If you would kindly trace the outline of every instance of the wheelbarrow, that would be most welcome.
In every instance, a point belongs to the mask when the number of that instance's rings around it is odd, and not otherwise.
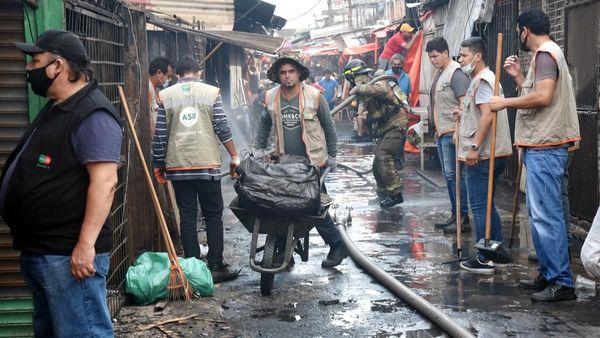
[[[230,203],[230,208],[234,214],[252,235],[249,262],[251,269],[261,274],[260,287],[262,296],[269,296],[272,292],[275,274],[286,270],[291,262],[293,252],[297,253],[303,262],[308,261],[309,249],[309,232],[315,226],[323,222],[328,213],[328,209],[331,204],[330,199],[326,199],[329,203],[323,204],[319,215],[286,216],[279,214],[267,213],[258,209],[240,207],[238,197]],[[259,247],[258,242],[259,233],[266,235],[265,245]],[[320,186],[323,186],[324,179],[329,170],[328,167],[320,178]],[[256,253],[263,251],[262,259],[259,263],[256,258]]]

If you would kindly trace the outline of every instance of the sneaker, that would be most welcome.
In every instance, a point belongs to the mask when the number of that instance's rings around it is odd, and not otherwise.
[[[468,221],[468,216],[465,216],[461,225],[461,233],[466,233],[471,232],[471,227],[469,222]],[[446,234],[456,234],[457,229],[456,224],[454,221],[453,224],[443,228],[443,233]]]
[[[386,208],[391,207],[397,204],[403,203],[403,197],[401,192],[394,196],[390,196],[386,198],[380,202],[380,207],[382,208]]]
[[[434,226],[436,228],[443,228],[451,225],[455,223],[456,220],[456,216],[455,215],[451,215],[445,222],[441,223],[435,223]]]
[[[494,251],[480,251],[480,253],[485,259],[493,261],[496,267],[504,267],[513,262],[512,256],[509,251],[504,248],[504,246],[500,246]]]
[[[321,266],[324,268],[332,268],[338,265],[349,255],[347,250],[343,244],[339,244],[334,246],[330,246],[329,252],[325,260],[323,260]]]
[[[483,261],[478,258],[474,258],[460,263],[461,268],[470,272],[482,274],[494,274],[494,263],[491,261]]]
[[[572,300],[576,299],[576,296],[574,288],[563,285],[560,285],[552,283],[543,290],[539,292],[533,293],[531,297],[532,301],[536,302],[550,302],[568,300]]]
[[[524,289],[537,291],[541,291],[545,289],[550,283],[546,280],[542,274],[538,274],[538,276],[534,279],[530,280],[530,279],[519,280],[518,285],[520,287]]]
[[[209,264],[208,267],[211,272],[213,283],[217,283],[235,280],[238,276],[242,268],[236,271],[232,270],[228,264],[220,263],[215,264]]]

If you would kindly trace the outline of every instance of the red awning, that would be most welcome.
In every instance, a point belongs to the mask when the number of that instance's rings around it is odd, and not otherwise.
[[[388,32],[390,31],[394,31],[400,24],[401,23],[395,23],[372,31],[372,34],[376,36],[378,38],[384,38],[386,37]]]
[[[377,45],[374,41],[373,43],[369,43],[357,46],[349,47],[345,48],[343,52],[344,55],[357,55],[366,53],[373,52],[377,49]]]
[[[304,54],[312,56],[329,55],[338,55],[339,53],[337,46],[333,46],[329,44],[328,45],[308,46],[303,46],[302,50],[302,54]]]

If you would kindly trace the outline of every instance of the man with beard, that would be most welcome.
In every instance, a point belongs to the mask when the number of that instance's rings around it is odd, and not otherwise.
[[[360,105],[366,110],[371,121],[375,124],[374,132],[377,139],[374,151],[373,173],[377,184],[377,193],[380,199],[380,207],[387,208],[403,202],[402,187],[402,181],[396,168],[394,159],[406,138],[406,127],[408,122],[406,106],[406,96],[398,87],[395,82],[386,80],[380,81],[373,84],[367,84],[372,78],[370,74],[371,70],[361,59],[354,59],[347,64],[344,70],[344,75],[353,88],[349,94],[356,94]]]
[[[547,15],[539,9],[533,9],[523,12],[517,19],[517,34],[522,50],[534,52],[526,78],[521,72],[519,57],[515,55],[510,56],[505,60],[504,69],[515,81],[520,90],[520,96],[511,98],[493,97],[490,102],[492,110],[497,111],[507,108],[518,108],[515,125],[515,145],[523,149],[523,160],[527,168],[526,187],[526,197],[532,236],[539,263],[539,274],[534,280],[521,280],[518,285],[523,288],[536,291],[531,297],[533,301],[558,301],[575,299],[572,273],[569,266],[568,241],[561,195],[561,180],[564,174],[568,157],[568,149],[580,140],[579,126],[572,80],[565,56],[559,46],[549,38],[550,21]]]
[[[322,168],[329,166],[334,170],[336,165],[337,141],[335,126],[332,120],[328,104],[319,90],[301,82],[307,79],[310,74],[310,70],[292,58],[284,57],[276,60],[266,73],[270,80],[280,85],[268,91],[265,96],[265,108],[260,119],[256,136],[256,149],[261,150],[266,150],[271,127],[275,126],[275,146],[278,153],[307,157],[312,165]],[[323,223],[315,227],[330,249],[326,259],[322,263],[322,267],[329,268],[339,265],[348,254],[339,234],[328,213]]]

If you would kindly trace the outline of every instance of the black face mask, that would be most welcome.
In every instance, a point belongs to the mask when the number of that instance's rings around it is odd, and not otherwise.
[[[53,64],[56,60],[49,63],[45,66],[27,71],[27,82],[29,82],[34,93],[39,96],[46,97],[49,88],[58,75],[51,79],[46,75],[46,69],[49,65]]]
[[[397,74],[401,72],[401,67],[397,66],[399,67],[391,67],[393,73]]]
[[[519,41],[520,45],[520,49],[526,52],[532,51],[531,50],[526,44],[527,40],[527,36],[524,41],[521,41],[521,37],[520,39],[521,34],[523,31],[523,29],[521,29],[517,34],[517,38]]]

